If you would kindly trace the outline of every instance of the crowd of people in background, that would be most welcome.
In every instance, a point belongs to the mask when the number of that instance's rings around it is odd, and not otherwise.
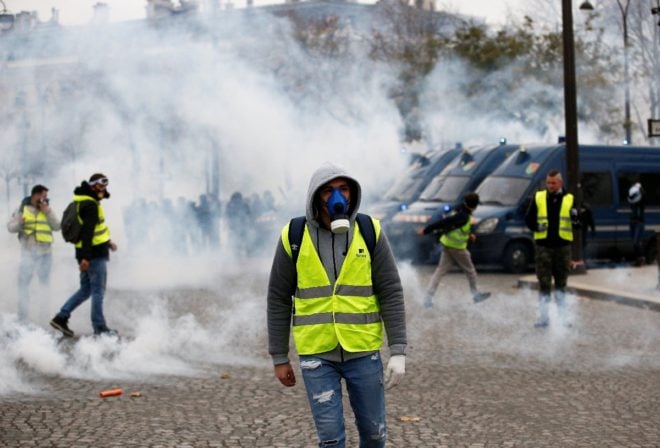
[[[241,256],[253,255],[262,249],[260,234],[268,230],[266,226],[275,224],[274,214],[277,210],[274,197],[270,191],[266,191],[261,194],[254,193],[246,197],[240,191],[235,191],[224,205],[217,196],[212,194],[201,194],[196,202],[181,196],[173,200],[168,198],[153,200],[143,197],[137,198],[123,209],[123,216],[127,251],[140,251],[146,248],[152,253],[186,255],[192,255],[222,247],[233,250],[236,255]],[[226,235],[227,241],[223,241],[223,228],[227,230]]]

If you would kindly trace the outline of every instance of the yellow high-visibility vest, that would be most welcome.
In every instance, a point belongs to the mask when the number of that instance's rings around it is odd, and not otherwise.
[[[574,199],[573,195],[567,192],[563,197],[559,217],[559,229],[558,231],[560,238],[569,241],[573,241],[572,223],[570,213],[571,208],[573,207]],[[547,189],[536,193],[535,198],[537,209],[537,220],[538,224],[545,224],[545,230],[536,232],[533,234],[535,240],[547,238],[548,219],[547,202]]]
[[[371,274],[371,256],[358,226],[354,223],[353,236],[338,277],[334,285],[330,281],[305,225],[296,266],[297,274],[297,285],[294,297],[293,336],[298,353],[304,355],[318,354],[332,350],[339,344],[348,352],[374,351],[381,348],[383,341],[383,324],[381,319],[379,302],[373,290]],[[285,249],[291,257],[292,253],[288,236],[289,224],[282,231],[281,237]],[[372,218],[377,241],[380,235],[380,222]]]
[[[463,249],[467,248],[469,238],[471,229],[471,217],[464,225],[458,228],[454,229],[447,233],[440,236],[440,241],[444,246],[455,249]]]
[[[40,243],[49,244],[53,242],[52,229],[48,221],[46,214],[39,210],[36,215],[31,212],[29,208],[26,205],[23,209],[22,217],[25,219],[21,231],[26,237],[34,234],[36,241]]]
[[[97,246],[107,242],[110,240],[110,232],[105,222],[103,208],[99,201],[90,196],[84,195],[74,195],[73,201],[78,203],[78,213],[77,217],[80,224],[84,223],[80,217],[79,212],[80,203],[87,201],[91,201],[95,202],[98,208],[98,221],[95,226],[93,239],[92,240],[92,246]],[[78,241],[75,245],[76,248],[82,248],[82,241]]]

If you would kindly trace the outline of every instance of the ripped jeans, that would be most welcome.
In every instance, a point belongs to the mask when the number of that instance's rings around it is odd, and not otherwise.
[[[341,362],[330,361],[314,356],[300,355],[300,365],[319,440],[319,447],[345,447],[345,431],[343,411],[341,378],[345,380],[349,398],[360,437],[360,448],[384,447],[386,439],[385,405],[382,361],[379,353]]]

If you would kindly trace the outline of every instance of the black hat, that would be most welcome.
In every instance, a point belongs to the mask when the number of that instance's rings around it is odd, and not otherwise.
[[[479,202],[479,196],[477,193],[472,192],[468,193],[464,196],[464,202],[466,206],[472,209],[474,209],[478,206]]]

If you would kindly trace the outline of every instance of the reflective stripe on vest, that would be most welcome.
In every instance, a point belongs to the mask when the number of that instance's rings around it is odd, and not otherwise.
[[[35,235],[35,240],[40,243],[47,243],[49,244],[53,242],[52,230],[48,221],[46,214],[39,210],[36,215],[31,212],[26,205],[23,209],[22,217],[24,218],[24,221],[22,229],[22,233],[26,236]]]
[[[574,198],[572,194],[567,193],[563,195],[559,218],[559,226],[558,233],[561,238],[568,241],[573,241],[572,223],[570,213],[570,211],[573,206]],[[534,232],[534,238],[535,240],[547,238],[548,219],[547,204],[547,190],[536,192],[535,199],[537,207],[537,224],[545,224],[546,229],[544,231]]]
[[[331,285],[324,267],[312,242],[306,225],[304,231],[296,267],[297,273],[297,284],[294,300],[293,335],[298,353],[303,355],[323,353],[334,349],[339,343],[345,351],[354,352],[380,350],[383,340],[383,326],[380,313],[380,305],[373,291],[371,275],[371,258],[366,244],[357,224],[354,224],[352,240],[335,284]],[[291,255],[287,224],[282,231],[282,240],[285,250]],[[372,218],[377,240],[380,235],[380,222]]]
[[[81,202],[88,201],[92,201],[96,203],[98,208],[98,221],[94,229],[94,233],[92,241],[92,246],[97,246],[106,243],[110,240],[110,233],[105,221],[103,208],[98,201],[90,196],[84,195],[74,195],[73,201],[78,203],[78,211],[77,218],[80,224],[84,224],[79,214],[79,207]],[[82,248],[82,241],[78,241],[75,245],[76,248]]]
[[[467,248],[471,227],[471,216],[466,223],[461,227],[455,229],[445,234],[441,235],[440,241],[444,246],[455,249],[463,249]]]

